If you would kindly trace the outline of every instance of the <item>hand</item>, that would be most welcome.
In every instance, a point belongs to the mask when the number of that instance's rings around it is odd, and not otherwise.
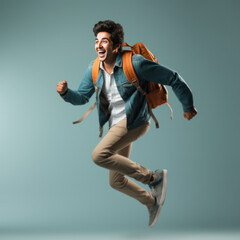
[[[62,95],[65,93],[66,93],[66,92],[68,88],[67,81],[65,80],[63,81],[59,81],[59,83],[57,85],[57,92]]]
[[[194,110],[191,112],[184,112],[184,118],[188,118],[186,119],[191,120],[196,114],[197,116],[197,111],[195,107]]]

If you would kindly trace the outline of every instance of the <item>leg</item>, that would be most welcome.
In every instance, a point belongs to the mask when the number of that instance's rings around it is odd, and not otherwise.
[[[119,152],[133,142],[146,133],[149,128],[149,124],[147,123],[137,128],[130,130],[127,129],[126,124],[126,119],[124,119],[111,128],[107,134],[101,141],[95,149],[92,155],[93,160],[97,165],[106,168],[119,174],[112,174],[111,178],[115,178],[115,182],[119,182],[117,189],[135,198],[148,207],[149,213],[149,226],[153,227],[157,220],[162,206],[164,199],[161,200],[162,193],[166,190],[166,185],[164,190],[162,187],[162,178],[155,170],[154,180],[150,182],[153,175],[151,171],[140,165],[132,161],[126,156],[122,156]],[[152,196],[148,195],[145,190],[143,190],[136,184],[123,176],[126,175],[135,179],[145,184],[151,184],[154,189],[159,189],[155,192],[157,193],[154,200],[154,204],[152,206]]]
[[[96,164],[100,166],[123,174],[133,178],[145,184],[149,183],[152,176],[152,172],[144,167],[137,163],[132,161],[128,158],[119,154],[118,152],[126,147],[131,143],[136,140],[147,132],[149,128],[149,123],[144,124],[141,126],[131,130],[128,130],[126,126],[126,117],[117,124],[111,128],[103,139],[102,139],[93,152],[92,156],[93,160]]]
[[[134,198],[143,204],[149,207],[150,207],[154,205],[155,199],[152,194],[149,193],[149,192],[142,188],[134,182],[126,177],[122,174],[118,172],[110,170],[109,175],[109,180],[111,187],[133,198]],[[132,144],[131,142],[129,145],[118,152],[118,154],[126,157],[129,158],[131,150]]]

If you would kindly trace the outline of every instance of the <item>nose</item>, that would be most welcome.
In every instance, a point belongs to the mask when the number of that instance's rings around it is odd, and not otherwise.
[[[100,40],[97,44],[97,48],[102,48],[102,42]]]

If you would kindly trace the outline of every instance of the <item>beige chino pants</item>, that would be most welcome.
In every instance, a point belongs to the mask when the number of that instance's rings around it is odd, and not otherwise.
[[[134,198],[143,204],[149,207],[153,205],[155,200],[151,193],[150,193],[144,189],[128,178],[126,176],[133,178],[138,181],[145,184],[149,183],[153,172],[149,170],[137,163],[130,160],[129,158],[132,146],[132,142],[136,140],[142,136],[148,131],[149,127],[149,123],[146,123],[132,130],[128,130],[127,127],[126,118],[125,118],[109,129],[108,133],[106,135],[100,142],[95,149],[92,154],[92,158],[95,163],[100,166],[106,168],[110,170],[109,177],[110,185],[115,189],[129,196]]]

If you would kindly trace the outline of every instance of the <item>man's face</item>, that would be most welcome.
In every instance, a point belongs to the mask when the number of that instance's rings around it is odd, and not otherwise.
[[[98,55],[100,61],[108,63],[110,63],[110,64],[115,61],[116,55],[119,47],[118,46],[114,48],[113,43],[111,39],[111,34],[107,32],[99,32],[96,37],[95,42],[95,49]]]

